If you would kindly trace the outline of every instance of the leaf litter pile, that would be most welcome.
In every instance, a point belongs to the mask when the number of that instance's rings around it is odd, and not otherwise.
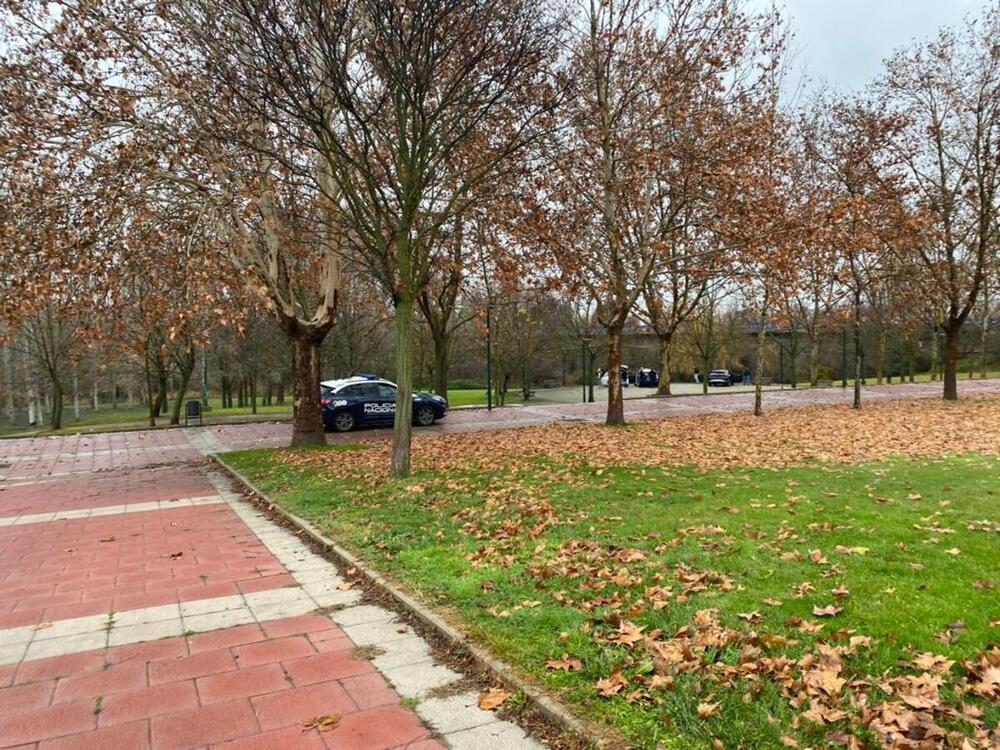
[[[460,620],[473,634],[585,716],[617,729],[630,746],[657,748],[997,748],[1000,713],[1000,562],[1000,398],[947,404],[923,401],[883,402],[857,413],[838,407],[783,410],[756,420],[750,415],[711,415],[640,423],[622,431],[589,425],[537,427],[493,433],[422,437],[414,442],[415,476],[401,482],[384,481],[382,445],[353,451],[246,453],[234,457],[272,496],[313,520]]]
[[[757,418],[748,413],[695,415],[636,422],[625,431],[596,424],[560,424],[504,430],[414,437],[412,460],[413,470],[454,471],[474,467],[487,470],[517,468],[538,457],[584,461],[592,465],[633,464],[683,464],[707,468],[739,466],[784,467],[815,461],[857,463],[894,455],[914,458],[938,456],[948,452],[1000,453],[1000,397],[967,400],[958,404],[916,399],[873,403],[858,412],[844,406],[832,406],[779,409]],[[326,453],[309,452],[288,455],[288,462],[318,466],[342,476],[380,481],[387,474],[389,443],[381,441],[364,450]]]

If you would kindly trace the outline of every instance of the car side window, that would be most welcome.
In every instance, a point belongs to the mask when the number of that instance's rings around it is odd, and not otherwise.
[[[381,398],[389,398],[394,399],[396,396],[396,388],[390,385],[386,384],[377,384],[378,392],[378,396]]]
[[[347,386],[341,389],[339,393],[346,396],[361,396],[365,395],[365,390],[364,388],[365,384],[356,384]]]

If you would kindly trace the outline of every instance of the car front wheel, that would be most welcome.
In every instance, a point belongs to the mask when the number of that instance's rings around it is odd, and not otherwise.
[[[337,413],[333,416],[332,423],[333,429],[339,432],[350,432],[355,426],[355,419],[352,413],[348,411],[342,411]]]
[[[415,420],[418,425],[425,427],[432,425],[435,420],[435,415],[433,407],[424,405],[418,408],[415,412]]]

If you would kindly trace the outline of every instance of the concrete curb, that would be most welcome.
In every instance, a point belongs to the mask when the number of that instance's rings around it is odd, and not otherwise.
[[[542,716],[597,750],[608,750],[610,746],[604,740],[594,737],[582,722],[563,707],[522,678],[510,667],[473,642],[467,635],[454,627],[424,605],[396,587],[354,555],[323,534],[307,521],[288,511],[273,501],[248,478],[229,464],[218,453],[209,453],[208,457],[253,493],[268,502],[271,509],[300,531],[314,543],[332,555],[343,565],[352,567],[370,583],[389,595],[412,615],[446,641],[465,650],[480,667],[493,673],[501,682],[525,695]]]

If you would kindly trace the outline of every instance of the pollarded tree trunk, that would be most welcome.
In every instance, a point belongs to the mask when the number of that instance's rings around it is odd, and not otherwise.
[[[617,426],[625,424],[621,374],[622,354],[621,350],[622,342],[623,325],[619,323],[614,323],[607,328],[608,356],[608,402],[606,420],[607,425]]]
[[[670,387],[672,374],[672,335],[662,335],[658,337],[660,369],[659,381],[657,391],[657,395],[671,395],[671,391]]]
[[[943,400],[955,401],[958,399],[957,378],[957,373],[959,353],[959,337],[962,321],[950,318],[945,327],[945,340],[943,370]]]
[[[395,309],[395,340],[397,393],[390,469],[393,476],[407,476],[410,470],[410,449],[412,434],[413,324],[415,301],[410,293],[404,291],[397,295]]]
[[[293,429],[291,441],[291,447],[313,444],[325,444],[325,439],[319,390],[321,358],[320,347],[324,333],[311,335],[294,326],[287,329],[291,345],[292,357]]]

